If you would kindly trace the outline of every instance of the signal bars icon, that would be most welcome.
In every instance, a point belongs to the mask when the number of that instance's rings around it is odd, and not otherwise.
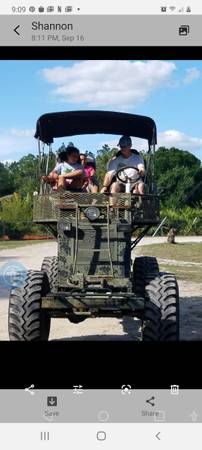
[[[168,8],[170,11],[170,12],[174,12],[177,9],[176,6],[168,6],[170,7],[165,6],[161,6],[161,12],[164,13],[168,12]],[[186,8],[182,6],[183,7],[178,8],[178,13],[182,13],[186,12],[187,13],[191,13],[192,11],[191,7],[189,6],[186,7]]]

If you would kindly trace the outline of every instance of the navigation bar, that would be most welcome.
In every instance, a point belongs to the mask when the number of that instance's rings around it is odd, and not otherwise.
[[[0,425],[0,442],[1,448],[5,449],[19,448],[22,450],[34,450],[42,448],[52,450],[68,450],[83,449],[94,450],[98,449],[109,450],[115,449],[120,450],[127,447],[127,450],[133,450],[139,448],[155,450],[160,447],[163,450],[168,450],[180,447],[184,450],[189,450],[192,448],[201,448],[201,424],[163,424],[159,425],[153,424],[120,424],[107,424],[103,425],[97,424],[51,424],[47,425],[35,424],[6,424]]]

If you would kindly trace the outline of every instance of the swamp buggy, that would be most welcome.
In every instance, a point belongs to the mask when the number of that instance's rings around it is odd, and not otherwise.
[[[133,136],[148,140],[148,153],[146,158],[145,195],[131,194],[131,188],[136,180],[129,176],[126,168],[121,168],[117,175],[126,185],[126,193],[113,194],[103,193],[54,192],[45,182],[41,184],[40,193],[33,196],[33,223],[46,225],[58,242],[58,256],[45,257],[41,269],[37,271],[31,270],[19,275],[21,282],[11,289],[9,307],[9,332],[10,340],[24,341],[43,340],[47,341],[49,337],[51,318],[65,318],[74,323],[79,323],[87,318],[132,316],[140,319],[141,337],[143,341],[174,341],[179,339],[179,295],[177,281],[173,274],[159,271],[158,263],[155,257],[137,257],[132,262],[132,252],[140,240],[151,228],[159,223],[159,196],[155,185],[153,157],[157,141],[156,124],[151,118],[125,113],[98,111],[71,111],[59,113],[52,113],[41,116],[38,121],[35,136],[38,141],[41,176],[48,173],[54,138],[85,134],[101,133]],[[47,145],[49,149],[48,154],[44,153]]]

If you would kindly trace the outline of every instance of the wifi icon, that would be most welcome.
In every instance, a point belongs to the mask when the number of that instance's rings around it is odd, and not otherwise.
[[[169,8],[172,13],[176,8],[175,6],[170,6]]]

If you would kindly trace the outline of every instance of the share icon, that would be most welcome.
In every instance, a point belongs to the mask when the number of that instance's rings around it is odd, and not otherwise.
[[[32,396],[35,395],[34,389],[34,385],[33,384],[29,387],[24,389],[26,390],[25,391],[30,393]]]
[[[146,403],[150,404],[153,408],[155,406],[155,402],[153,401],[155,401],[155,397],[153,395],[152,397],[146,400]]]

